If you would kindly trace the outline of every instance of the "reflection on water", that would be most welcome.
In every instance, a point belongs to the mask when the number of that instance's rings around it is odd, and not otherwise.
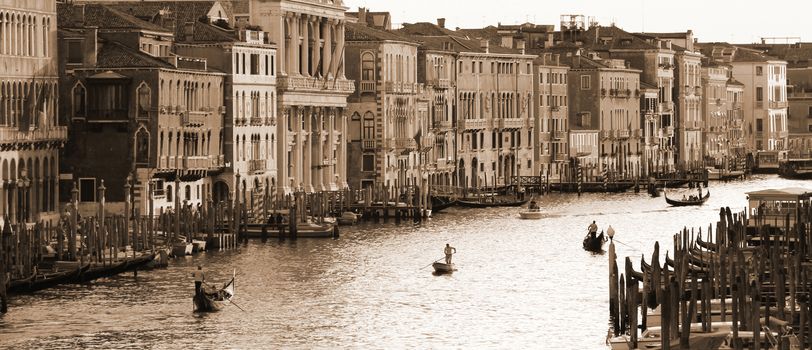
[[[517,208],[485,209],[452,208],[421,225],[403,224],[361,225],[343,229],[339,240],[253,241],[234,251],[208,253],[175,261],[169,269],[125,275],[81,286],[66,286],[12,299],[9,314],[0,317],[0,346],[18,348],[174,348],[186,346],[198,348],[360,347],[364,348],[487,347],[529,346],[556,349],[604,349],[608,311],[608,270],[605,255],[586,253],[580,246],[588,224],[594,219],[602,230],[610,224],[615,228],[619,261],[630,255],[637,264],[642,253],[650,256],[654,241],[661,240],[663,255],[671,246],[671,235],[684,227],[705,227],[718,218],[718,207],[726,205],[741,211],[746,205],[745,192],[759,189],[811,185],[769,176],[742,182],[712,184],[713,195],[704,207],[667,208],[663,198],[651,198],[644,193],[564,195],[554,194],[543,197],[540,203],[546,214],[543,220],[519,220]],[[224,282],[236,268],[236,303],[246,311],[230,305],[220,313],[200,315],[192,313],[193,281],[189,275],[196,264],[204,264],[209,282]],[[442,257],[445,242],[459,249],[454,261],[458,271],[451,275],[432,276],[431,262]]]

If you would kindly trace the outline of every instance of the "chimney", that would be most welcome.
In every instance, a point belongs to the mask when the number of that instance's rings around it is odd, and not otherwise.
[[[73,10],[71,13],[71,19],[75,25],[79,26],[80,27],[84,25],[85,21],[85,6],[86,5],[83,4],[79,5],[75,5],[73,6]]]
[[[437,25],[442,28],[445,28],[445,24],[446,20],[445,18],[438,18],[437,21]]]
[[[596,26],[595,29],[595,43],[596,45],[599,41],[600,33],[600,26]]]
[[[85,34],[82,47],[83,51],[83,64],[87,67],[95,67],[97,63],[98,41],[98,27],[87,27],[85,30]]]
[[[518,38],[517,41],[517,50],[518,48],[521,52],[521,54],[525,54],[526,43],[524,38]]]
[[[366,25],[367,23],[367,9],[364,7],[359,7],[358,14],[358,22],[361,24]]]
[[[193,22],[185,22],[184,25],[183,31],[184,37],[184,41],[190,42],[194,40],[194,34],[195,28],[194,30],[195,23]]]
[[[489,41],[486,39],[481,39],[480,42],[480,47],[485,53],[489,53]]]

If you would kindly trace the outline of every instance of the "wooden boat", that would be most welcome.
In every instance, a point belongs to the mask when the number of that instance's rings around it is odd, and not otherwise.
[[[229,302],[234,295],[235,291],[234,287],[235,283],[235,276],[232,276],[232,279],[228,282],[224,284],[222,288],[216,289],[205,285],[201,288],[204,290],[193,297],[194,309],[195,312],[213,312],[221,310],[226,302]]]
[[[38,274],[33,278],[27,279],[27,283],[23,284],[15,284],[10,286],[8,290],[9,293],[29,293],[53,287],[58,285],[67,283],[76,278],[89,269],[90,265],[86,263],[85,265],[71,270],[51,273]]]
[[[336,236],[337,228],[336,224],[327,222],[321,224],[308,222],[297,224],[297,238],[332,238]],[[244,237],[251,238],[263,238],[264,235],[269,238],[277,238],[281,235],[276,225],[265,225],[265,233],[263,234],[263,224],[248,224],[244,233]],[[290,233],[288,224],[286,223],[284,227],[284,233],[283,237],[287,237]]]
[[[206,240],[192,239],[193,250],[193,253],[197,252],[201,252],[206,250]]]
[[[701,236],[696,238],[696,244],[700,247],[709,251],[718,251],[718,245],[715,243],[710,242],[706,242],[702,240]]]
[[[601,233],[592,238],[589,233],[584,237],[583,244],[583,248],[588,251],[593,252],[602,252],[602,247],[606,240],[602,231]]]
[[[432,196],[431,199],[431,209],[433,213],[437,213],[443,210],[453,206],[457,204],[457,201],[452,199],[448,197],[444,197]]]
[[[540,208],[535,208],[531,209],[527,209],[519,213],[521,219],[541,219],[542,217],[542,213]]]
[[[337,217],[337,223],[340,225],[354,225],[358,220],[359,215],[355,213],[347,211],[346,211],[341,214],[341,216]]]
[[[172,255],[175,257],[180,257],[188,255],[192,255],[194,246],[193,243],[181,242],[177,242],[172,245]]]
[[[475,200],[460,200],[456,202],[459,206],[471,208],[479,208],[502,207],[517,207],[525,205],[529,200],[505,201],[482,201],[482,202]]]
[[[96,279],[113,276],[125,272],[135,270],[151,262],[155,257],[155,253],[145,254],[138,257],[121,260],[109,265],[107,265],[100,263],[91,264],[89,268],[68,281],[67,283],[84,283],[92,281]]]
[[[680,200],[668,198],[667,192],[665,195],[665,199],[668,204],[672,206],[700,206],[704,204],[708,200],[710,196],[710,192],[708,190],[707,194],[698,199],[694,200]]]
[[[448,264],[441,262],[434,262],[432,265],[434,269],[436,274],[442,274],[451,273],[456,270],[454,264]]]

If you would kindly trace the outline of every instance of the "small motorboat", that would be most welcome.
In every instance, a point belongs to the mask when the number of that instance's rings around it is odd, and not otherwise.
[[[193,248],[193,252],[201,252],[206,250],[206,240],[194,239],[192,241]]]
[[[192,255],[194,246],[192,243],[188,243],[183,241],[179,241],[172,245],[172,255],[175,257],[180,257],[188,255]]]
[[[195,312],[213,312],[221,310],[225,303],[230,301],[235,292],[234,288],[235,276],[232,276],[231,280],[218,289],[209,285],[204,285],[201,292],[193,297],[194,309]]]
[[[541,219],[542,217],[542,213],[540,208],[534,208],[532,209],[528,209],[520,212],[520,218],[523,219]]]
[[[439,262],[434,262],[432,265],[434,269],[436,274],[442,274],[451,273],[456,270],[454,264],[448,264],[441,262],[437,261]]]
[[[584,237],[583,244],[583,248],[588,251],[593,252],[601,252],[604,244],[606,240],[603,232],[602,232],[594,237],[589,233]]]

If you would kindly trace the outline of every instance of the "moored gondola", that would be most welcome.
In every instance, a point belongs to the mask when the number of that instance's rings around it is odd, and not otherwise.
[[[507,201],[487,201],[465,200],[458,200],[456,204],[462,207],[475,208],[505,207],[518,207],[523,205],[527,203],[527,200]]]

